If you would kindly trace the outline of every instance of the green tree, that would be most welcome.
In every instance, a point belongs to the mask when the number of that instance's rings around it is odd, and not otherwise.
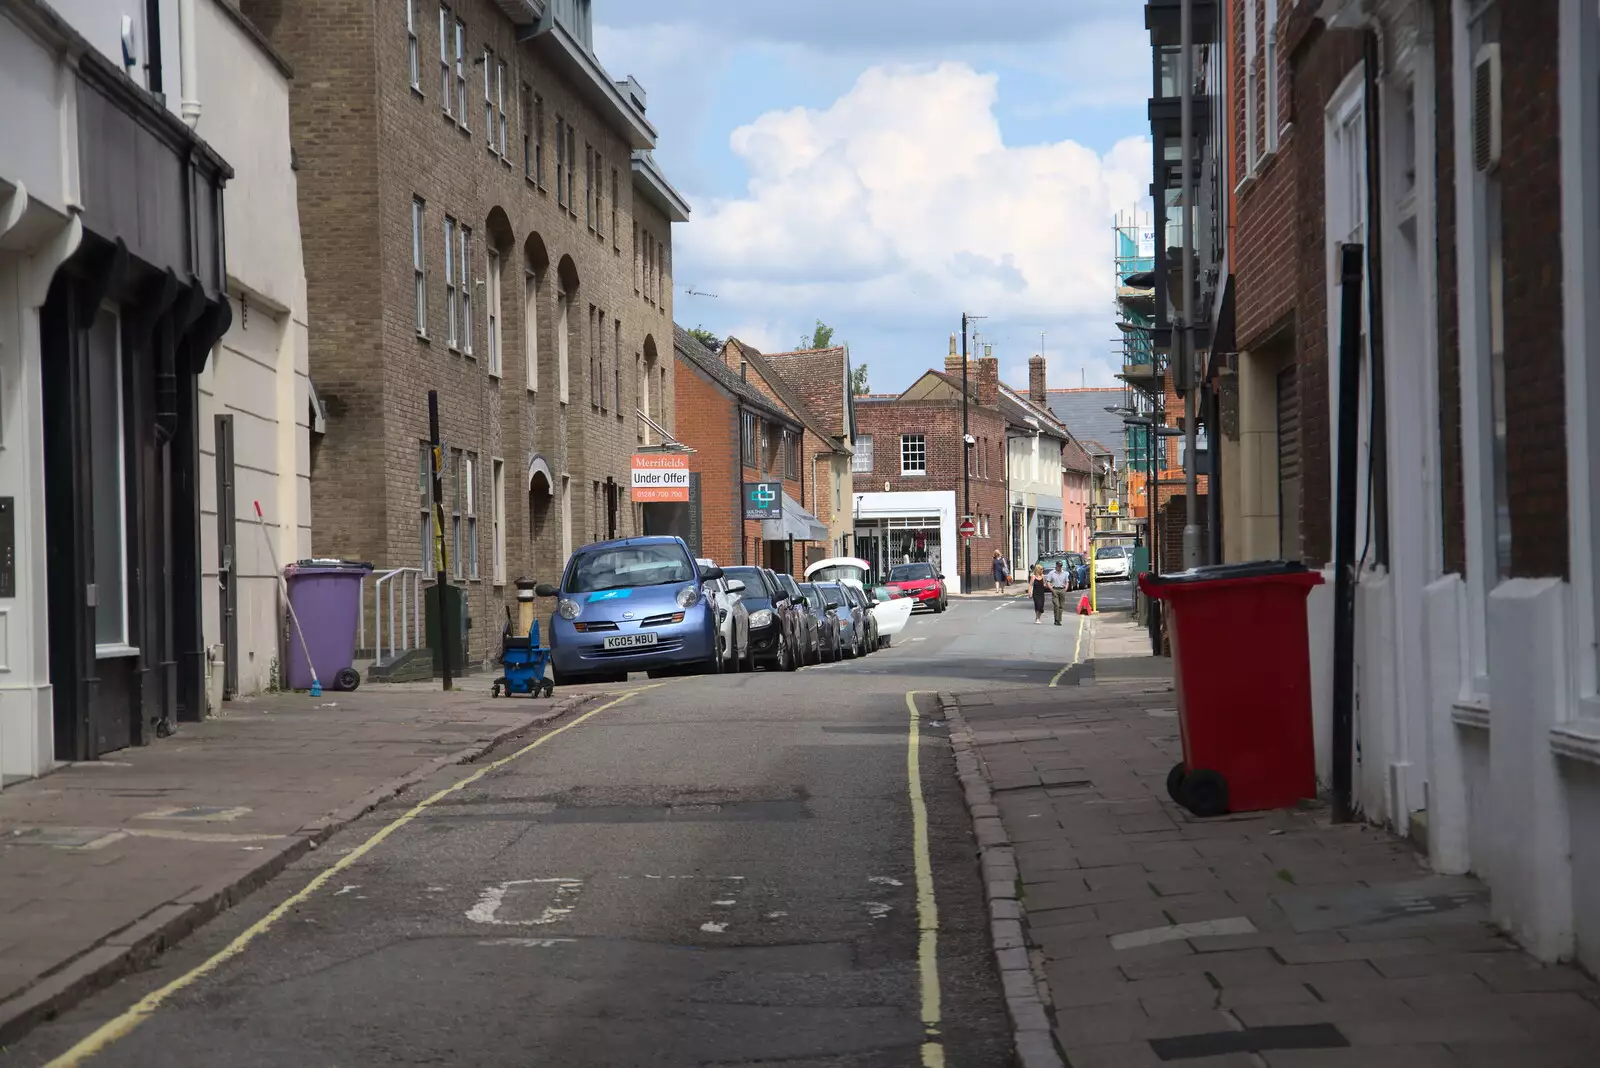
[[[835,330],[818,319],[815,323],[815,327],[812,335],[809,339],[802,336],[798,348],[802,350],[818,350],[832,347]]]
[[[861,395],[869,393],[868,367],[865,363],[850,369],[850,387],[852,395]]]
[[[693,337],[703,345],[714,352],[720,349],[723,343],[721,339],[702,326],[698,325],[686,332]]]

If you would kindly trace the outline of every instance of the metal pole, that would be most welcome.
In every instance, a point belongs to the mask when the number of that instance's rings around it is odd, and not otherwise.
[[[436,534],[436,584],[439,603],[439,635],[442,670],[442,687],[446,692],[453,689],[450,637],[452,633],[449,590],[447,578],[447,555],[443,507],[443,456],[441,442],[437,391],[430,390],[428,396],[430,442],[432,474],[432,494],[434,506]]]
[[[968,372],[968,336],[969,316],[963,312],[962,321],[962,437],[963,467],[963,523],[971,516],[970,495],[970,450],[968,444],[968,407],[969,395]],[[971,568],[971,538],[962,537],[964,553],[962,583],[962,592],[969,595],[972,591]]]
[[[1340,251],[1341,287],[1339,373],[1336,414],[1337,424],[1334,551],[1335,581],[1332,731],[1332,772],[1335,822],[1349,822],[1354,819],[1352,800],[1353,776],[1354,646],[1356,575],[1356,514],[1359,473],[1359,430],[1361,298],[1364,248],[1358,244],[1344,244]]]
[[[1181,310],[1175,332],[1187,388],[1185,392],[1185,451],[1186,519],[1183,535],[1184,568],[1198,567],[1201,561],[1200,528],[1198,523],[1197,462],[1197,393],[1200,375],[1192,350],[1190,328],[1194,295],[1193,232],[1194,208],[1192,143],[1193,43],[1192,0],[1180,0],[1180,134],[1182,141],[1180,157],[1181,181],[1180,208],[1182,212],[1181,276],[1182,280]]]

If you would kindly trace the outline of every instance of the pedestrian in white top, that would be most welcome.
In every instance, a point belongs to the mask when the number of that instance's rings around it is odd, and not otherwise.
[[[1058,558],[1055,563],[1055,568],[1046,574],[1046,581],[1052,596],[1054,612],[1054,623],[1058,626],[1062,625],[1066,594],[1069,584],[1069,575],[1064,569],[1062,560]]]

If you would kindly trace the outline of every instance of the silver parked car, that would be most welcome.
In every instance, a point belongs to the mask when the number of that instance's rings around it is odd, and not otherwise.
[[[815,584],[822,595],[829,612],[837,621],[840,652],[847,658],[854,658],[865,654],[866,629],[863,620],[864,613],[847,594],[842,584],[822,582]]]
[[[750,641],[749,610],[741,601],[745,585],[741,579],[724,576],[705,584],[708,595],[715,606],[717,614],[720,647],[726,671],[754,671],[754,660]],[[703,569],[715,566],[710,559],[699,559],[695,562]]]

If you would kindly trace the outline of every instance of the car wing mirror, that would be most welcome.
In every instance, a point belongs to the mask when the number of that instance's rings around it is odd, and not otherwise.
[[[746,589],[746,585],[743,580],[737,579],[733,579],[728,582],[726,587],[729,592],[736,594],[741,593]]]
[[[540,597],[553,597],[558,596],[558,590],[554,585],[547,583],[541,583],[536,586],[535,591],[536,595]]]
[[[941,573],[936,574],[936,578],[942,581],[945,579],[945,575]]]
[[[724,570],[719,566],[714,565],[701,569],[700,574],[703,582],[708,582],[720,579],[724,576]]]

